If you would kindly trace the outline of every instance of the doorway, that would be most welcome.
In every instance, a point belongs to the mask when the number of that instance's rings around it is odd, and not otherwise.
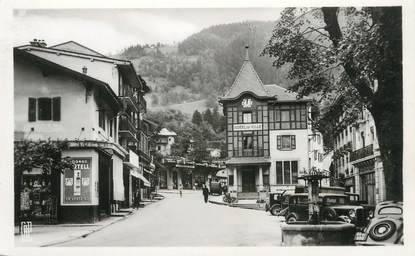
[[[375,185],[375,174],[373,171],[372,173],[361,175],[361,187],[362,185],[361,194],[362,200],[367,202],[367,203],[372,205],[376,204],[376,197],[375,190],[376,192]]]
[[[245,170],[247,171],[242,171],[242,192],[256,192],[255,175],[255,174],[254,170]]]

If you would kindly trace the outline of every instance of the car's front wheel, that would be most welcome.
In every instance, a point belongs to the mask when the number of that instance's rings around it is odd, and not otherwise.
[[[288,223],[292,223],[297,221],[298,219],[298,217],[294,214],[289,214],[286,218],[286,222]]]

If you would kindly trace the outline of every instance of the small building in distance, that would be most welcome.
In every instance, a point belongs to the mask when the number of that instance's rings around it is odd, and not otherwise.
[[[178,135],[175,132],[171,131],[166,128],[162,128],[155,138],[155,142],[156,152],[160,153],[163,156],[170,156],[171,154],[171,148],[175,141],[175,137]]]

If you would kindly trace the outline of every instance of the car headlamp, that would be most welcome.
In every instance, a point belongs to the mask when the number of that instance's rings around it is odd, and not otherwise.
[[[348,214],[350,218],[355,218],[356,217],[356,213],[355,210],[351,209],[352,210],[349,210]]]
[[[373,210],[370,210],[368,214],[369,218],[373,218],[374,217],[374,213]]]

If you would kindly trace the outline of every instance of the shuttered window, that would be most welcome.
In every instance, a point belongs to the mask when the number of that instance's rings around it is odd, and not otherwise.
[[[52,108],[53,116],[52,114],[53,121],[60,121],[61,117],[61,98],[59,97],[54,97],[52,100]]]
[[[296,144],[295,135],[278,135],[277,138],[277,149],[280,150],[292,150],[296,149]]]
[[[28,121],[31,122],[37,121],[36,120],[36,106],[37,100],[34,98],[29,98],[28,101]]]

